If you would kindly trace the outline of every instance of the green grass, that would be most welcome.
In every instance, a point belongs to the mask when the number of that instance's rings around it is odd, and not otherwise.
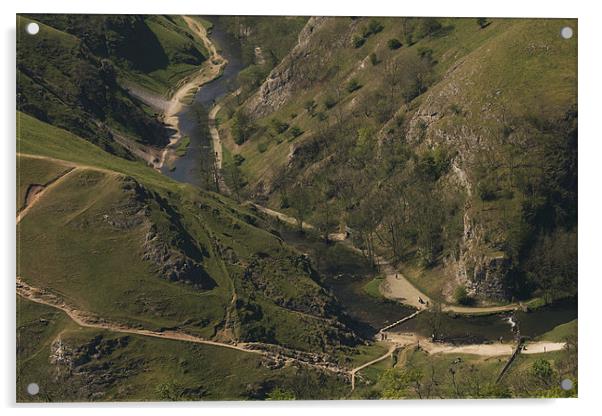
[[[277,387],[292,391],[298,399],[319,399],[344,397],[349,386],[341,379],[313,370],[291,366],[272,370],[263,365],[261,356],[218,347],[118,333],[79,327],[67,318],[64,313],[17,297],[19,316],[17,324],[18,343],[17,354],[17,402],[44,401],[116,401],[205,400],[232,400],[261,399]],[[66,363],[60,364],[51,360],[51,352],[60,338],[67,359],[78,360],[71,371]],[[26,385],[35,381],[40,387],[40,394],[35,396],[26,395]],[[99,345],[98,353],[87,352],[91,345]],[[102,379],[94,376],[102,368]]]
[[[17,156],[17,169],[19,173],[17,176],[17,193],[16,208],[18,210],[24,206],[27,192],[30,185],[45,185],[61,175],[70,168],[66,165],[61,163],[38,159]]]
[[[372,280],[367,283],[363,286],[363,289],[367,294],[376,298],[381,298],[383,297],[380,291],[380,286],[384,279],[384,277],[379,275],[380,276],[377,276]]]
[[[99,172],[83,168],[48,191],[19,225],[19,275],[35,286],[46,287],[64,296],[74,305],[112,319],[152,328],[175,326],[210,338],[220,326],[235,288],[243,309],[260,310],[258,315],[242,320],[235,326],[235,335],[246,339],[279,343],[289,347],[307,350],[333,349],[347,334],[318,317],[329,316],[331,299],[315,282],[310,270],[300,262],[298,253],[281,244],[275,236],[253,224],[262,225],[258,219],[226,198],[173,181],[141,163],[120,159],[65,131],[47,125],[24,114],[18,114],[18,148],[20,152],[42,155],[109,170],[109,172]],[[203,252],[202,267],[218,285],[212,290],[200,291],[184,284],[169,282],[157,275],[142,257],[146,231],[143,224],[124,230],[115,231],[108,221],[129,203],[123,188],[123,177],[131,176],[149,191],[159,195],[150,199],[149,210],[150,219],[173,245],[182,240],[184,233]],[[259,254],[270,260],[260,260],[254,272],[258,283],[251,283],[245,276],[245,266]],[[223,249],[235,254],[235,260],[224,260]]]
[[[567,323],[559,325],[552,330],[542,335],[536,339],[541,340],[556,342],[564,342],[568,338],[573,337],[577,338],[578,326],[578,320],[576,319]]]

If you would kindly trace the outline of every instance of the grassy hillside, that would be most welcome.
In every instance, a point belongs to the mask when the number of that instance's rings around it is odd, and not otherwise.
[[[296,212],[289,196],[304,188],[311,203],[309,222],[321,222],[324,210],[331,212],[330,231],[341,222],[357,229],[358,244],[389,254],[417,270],[417,284],[436,297],[453,303],[456,289],[465,286],[471,296],[487,302],[539,295],[551,299],[576,293],[576,205],[577,140],[576,39],[565,40],[558,34],[561,26],[577,27],[574,20],[534,19],[487,19],[379,18],[311,18],[301,33],[299,46],[290,52],[256,91],[240,106],[234,98],[227,100],[219,116],[231,166],[237,164],[248,192],[278,209]],[[562,252],[566,255],[547,258],[542,252]]]
[[[92,53],[100,58],[111,60],[115,66],[119,76],[135,82],[158,94],[164,94],[180,80],[193,71],[205,60],[208,54],[203,45],[195,36],[180,16],[102,15],[46,15],[31,15],[31,17],[51,27],[70,34],[81,40]]]
[[[217,347],[102,331],[79,327],[73,323],[61,311],[17,298],[19,314],[17,325],[17,401],[135,401],[188,400],[232,400],[267,399],[283,390],[296,399],[327,399],[343,397],[349,390],[345,382],[329,374],[302,367],[269,368],[261,356]],[[33,397],[26,394],[26,385],[32,382],[39,383],[41,394]]]
[[[304,350],[332,350],[340,344],[352,344],[358,341],[352,333],[333,319],[340,312],[333,299],[314,282],[315,274],[306,260],[297,252],[282,244],[276,236],[261,228],[262,222],[250,212],[243,210],[224,198],[175,182],[140,163],[120,159],[65,131],[50,126],[20,113],[18,149],[22,153],[65,159],[60,163],[77,168],[60,182],[49,188],[22,220],[18,229],[19,275],[28,283],[63,296],[72,306],[115,321],[155,329],[170,327],[207,337],[231,337],[235,339],[273,343]]]
[[[17,163],[19,174],[17,177],[17,194],[16,207],[18,211],[25,206],[27,194],[31,186],[41,185],[45,185],[51,182],[63,174],[69,169],[68,165],[58,162],[38,159],[24,158],[17,155]]]

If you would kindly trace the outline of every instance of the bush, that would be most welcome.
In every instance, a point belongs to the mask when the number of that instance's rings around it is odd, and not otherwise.
[[[364,37],[357,35],[356,34],[353,38],[352,43],[354,47],[355,48],[359,48],[363,46],[366,40]]]
[[[324,100],[324,106],[326,110],[333,108],[337,103],[337,101],[331,96],[327,96]]]
[[[371,53],[369,57],[372,65],[375,66],[380,62],[378,59],[377,55],[375,53]]]
[[[286,123],[279,120],[280,119],[273,118],[270,122],[272,128],[276,134],[279,134],[283,133],[289,128],[289,124]]]
[[[260,153],[264,153],[268,148],[268,144],[264,142],[262,142],[257,144],[257,149]]]
[[[470,296],[469,296],[467,291],[465,287],[464,286],[461,286],[457,287],[454,293],[454,298],[457,303],[461,305],[469,306],[474,304],[474,299]]]
[[[477,18],[477,23],[481,29],[485,28],[486,27],[491,23],[485,18]]]
[[[236,166],[240,166],[245,160],[245,159],[242,155],[238,154],[235,154],[233,157],[234,162]]]
[[[293,139],[303,134],[303,130],[301,129],[297,126],[293,126],[290,130],[290,133]]]
[[[351,93],[361,88],[363,86],[355,79],[353,79],[349,81],[346,88],[349,93]]]
[[[387,45],[389,49],[394,50],[399,49],[402,45],[402,43],[396,38],[392,38],[387,41]]]
[[[497,199],[497,188],[492,182],[488,181],[480,181],[477,186],[477,192],[479,196],[482,201],[491,201]]]

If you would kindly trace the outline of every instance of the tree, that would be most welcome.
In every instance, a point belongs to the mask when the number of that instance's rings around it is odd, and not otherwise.
[[[297,185],[288,193],[287,198],[290,207],[293,211],[293,215],[297,221],[300,233],[303,231],[303,222],[308,215],[312,212],[312,200],[310,192],[305,186]]]
[[[330,186],[326,178],[318,181],[317,186],[318,190],[316,198],[314,219],[314,223],[327,244],[329,241],[329,233],[336,229],[338,222],[338,213],[335,204],[329,202]]]
[[[380,381],[383,386],[382,397],[388,399],[400,399],[407,398],[413,394],[414,394],[419,398],[428,398],[428,396],[424,397],[423,374],[421,370],[416,368],[409,368],[402,370],[396,368],[392,368],[385,371],[381,377]]]
[[[442,338],[442,330],[444,313],[442,307],[441,302],[434,300],[432,306],[428,312],[427,319],[428,324],[431,334],[431,338],[434,342]]]
[[[226,166],[225,173],[228,180],[229,186],[236,200],[239,202],[241,201],[241,192],[246,184],[243,173],[237,164],[230,164]]]
[[[232,118],[231,132],[235,142],[240,145],[244,143],[249,137],[252,130],[252,124],[249,117],[247,116],[245,112],[241,110],[237,110],[234,114]]]
[[[376,265],[375,258],[375,241],[376,231],[382,219],[382,208],[380,202],[377,198],[366,198],[361,201],[358,207],[351,212],[349,216],[349,225],[357,232],[356,237],[359,241],[359,244],[365,256],[373,267]]]

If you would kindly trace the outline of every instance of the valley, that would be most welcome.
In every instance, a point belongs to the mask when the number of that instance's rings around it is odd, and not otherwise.
[[[571,259],[541,260],[536,252],[521,251],[521,264],[563,274],[544,288],[533,274],[516,267],[500,277],[507,266],[501,236],[518,211],[502,197],[476,199],[471,183],[483,161],[436,141],[464,130],[462,121],[440,121],[438,95],[448,97],[447,83],[467,81],[453,71],[471,65],[472,56],[499,37],[522,36],[523,22],[495,21],[485,34],[466,18],[441,23],[417,21],[433,33],[419,36],[405,19],[398,26],[418,37],[402,48],[400,62],[383,40],[397,27],[397,19],[295,18],[229,18],[180,16],[160,22],[182,40],[206,55],[170,85],[156,70],[145,74],[122,67],[120,94],[127,94],[147,124],[162,122],[161,142],[152,143],[129,127],[106,120],[95,124],[114,125],[152,153],[102,148],[78,129],[39,118],[24,105],[18,114],[18,167],[17,205],[18,385],[34,376],[56,381],[71,377],[73,386],[62,389],[45,384],[50,394],[33,400],[145,400],[496,397],[566,394],[553,385],[539,383],[531,374],[543,362],[555,367],[548,377],[576,376],[577,295],[569,282]],[[570,178],[566,178],[557,226],[546,225],[532,244],[557,252],[572,243]],[[410,68],[424,85],[401,105],[407,85],[382,85],[365,69],[371,60],[374,70],[406,83],[398,68]],[[324,52],[324,41],[343,42],[350,31],[364,30],[362,45]],[[557,115],[570,106],[569,84],[545,111]],[[397,134],[415,135],[422,130],[413,150],[390,139]],[[177,355],[149,358],[166,343],[177,343]],[[469,374],[482,385],[476,389],[469,379],[459,388],[454,375]],[[354,80],[360,86],[345,97],[336,84],[350,85]],[[449,35],[467,46],[462,51],[449,47]],[[378,116],[384,100],[400,107]],[[429,208],[425,195],[451,205]],[[226,349],[233,359],[206,359]],[[523,146],[522,124],[512,132]],[[377,50],[358,61],[360,48]],[[552,121],[541,133],[556,137]],[[572,137],[569,115],[561,130]],[[500,211],[505,225],[487,216]],[[128,383],[140,383],[142,392],[134,393]],[[546,22],[535,24],[539,34],[546,31]],[[317,62],[311,48],[326,53]],[[129,343],[146,351],[135,355]],[[338,140],[339,150],[323,140]],[[76,23],[63,29],[76,34]],[[18,392],[20,401],[33,399]],[[527,377],[529,386],[516,380]]]

